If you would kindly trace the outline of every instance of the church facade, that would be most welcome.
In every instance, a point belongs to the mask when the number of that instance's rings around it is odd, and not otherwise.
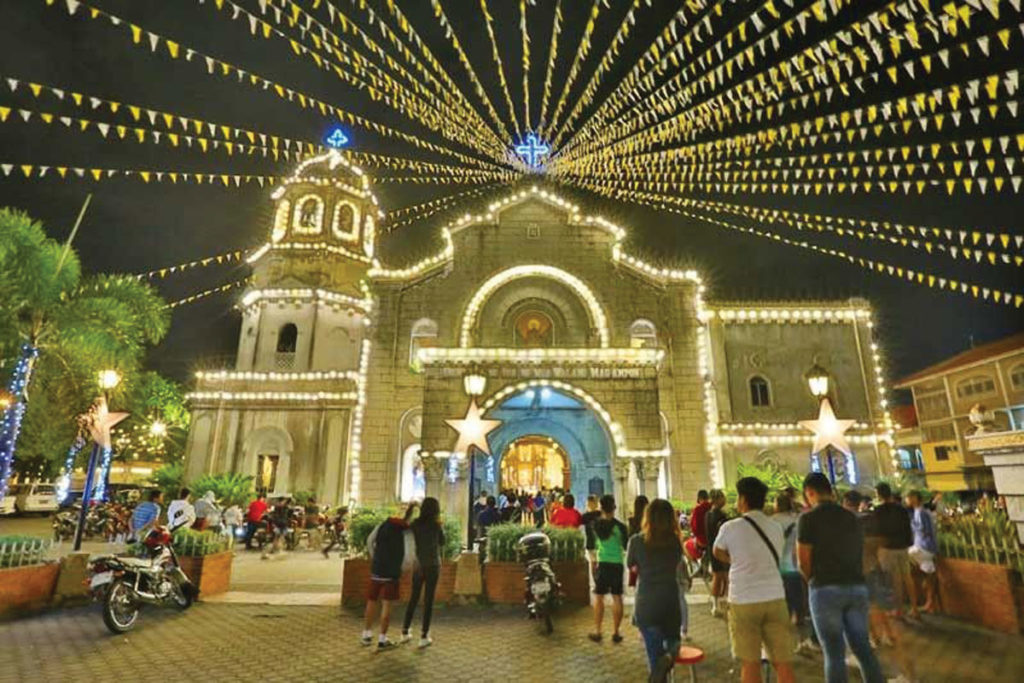
[[[623,502],[638,493],[691,501],[697,489],[734,483],[738,464],[771,462],[799,473],[820,465],[809,453],[814,436],[796,422],[817,417],[817,403],[803,377],[813,364],[828,370],[837,416],[857,421],[848,434],[854,454],[841,462],[841,475],[856,483],[893,471],[888,448],[891,432],[869,307],[864,300],[829,302],[716,302],[696,271],[656,268],[627,254],[624,230],[541,188],[525,186],[442,229],[438,253],[418,263],[390,267],[376,256],[380,211],[365,176],[335,151],[305,161],[277,191],[270,241],[248,258],[254,275],[239,304],[242,322],[235,368],[197,373],[185,476],[230,471],[253,475],[258,487],[280,493],[312,490],[321,502],[375,505],[434,494],[450,514],[466,516],[470,496],[485,490],[562,486],[581,500],[591,493],[614,493]],[[472,400],[486,419],[501,421],[485,438],[489,451],[453,452],[458,435],[445,421],[464,417]]]

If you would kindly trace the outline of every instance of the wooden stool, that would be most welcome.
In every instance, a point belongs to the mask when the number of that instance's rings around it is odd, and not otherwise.
[[[696,664],[704,660],[705,655],[702,649],[683,645],[679,648],[675,660],[677,667],[681,665],[689,667],[690,677],[691,683],[696,683],[697,679]]]

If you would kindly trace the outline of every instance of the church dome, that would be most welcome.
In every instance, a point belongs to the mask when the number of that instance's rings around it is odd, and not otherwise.
[[[368,191],[369,187],[368,178],[362,170],[348,162],[341,153],[335,150],[331,150],[326,153],[315,156],[305,160],[299,164],[291,176],[286,182],[325,181],[332,184],[336,183],[346,185],[360,191]]]

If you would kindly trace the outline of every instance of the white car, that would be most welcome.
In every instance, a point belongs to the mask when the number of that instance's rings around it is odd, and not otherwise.
[[[59,507],[56,495],[55,487],[52,483],[35,482],[17,485],[16,491],[9,494],[14,498],[17,512],[21,514],[30,513],[48,513],[57,511]]]
[[[13,515],[16,511],[16,501],[12,491],[8,490],[0,504],[0,516]]]

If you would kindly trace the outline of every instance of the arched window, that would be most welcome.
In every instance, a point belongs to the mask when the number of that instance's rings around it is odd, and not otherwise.
[[[428,348],[436,345],[438,334],[438,326],[436,322],[430,319],[424,318],[415,322],[412,327],[410,335],[410,343],[409,362],[410,366],[413,370],[418,372],[420,368],[418,353],[421,348]]]
[[[400,501],[405,502],[414,500],[422,501],[425,496],[425,474],[419,453],[421,449],[420,444],[413,444],[405,449],[402,456],[402,465],[400,491]]]
[[[1010,379],[1012,388],[1017,391],[1024,391],[1024,364],[1020,364],[1011,369],[1010,374]]]
[[[750,400],[752,407],[769,407],[771,404],[771,399],[769,383],[764,377],[758,376],[754,376],[749,381]]]
[[[631,324],[630,329],[630,346],[633,348],[657,348],[657,336],[656,327],[653,322],[645,319],[638,319]]]
[[[288,221],[291,205],[290,200],[284,199],[279,202],[275,215],[271,238],[271,242],[277,242],[284,238],[287,232]]]
[[[335,206],[332,221],[332,230],[334,235],[338,238],[346,241],[355,242],[358,238],[358,233],[359,215],[355,206],[347,201],[339,201]]]
[[[287,323],[280,328],[278,335],[276,350],[279,353],[295,353],[297,342],[297,326],[292,323]]]
[[[294,213],[292,226],[294,231],[299,234],[319,234],[322,228],[324,212],[324,204],[322,199],[315,195],[307,195],[299,200],[296,204]]]
[[[992,377],[983,375],[978,375],[959,381],[956,386],[956,392],[959,399],[975,399],[996,393],[995,381]]]

